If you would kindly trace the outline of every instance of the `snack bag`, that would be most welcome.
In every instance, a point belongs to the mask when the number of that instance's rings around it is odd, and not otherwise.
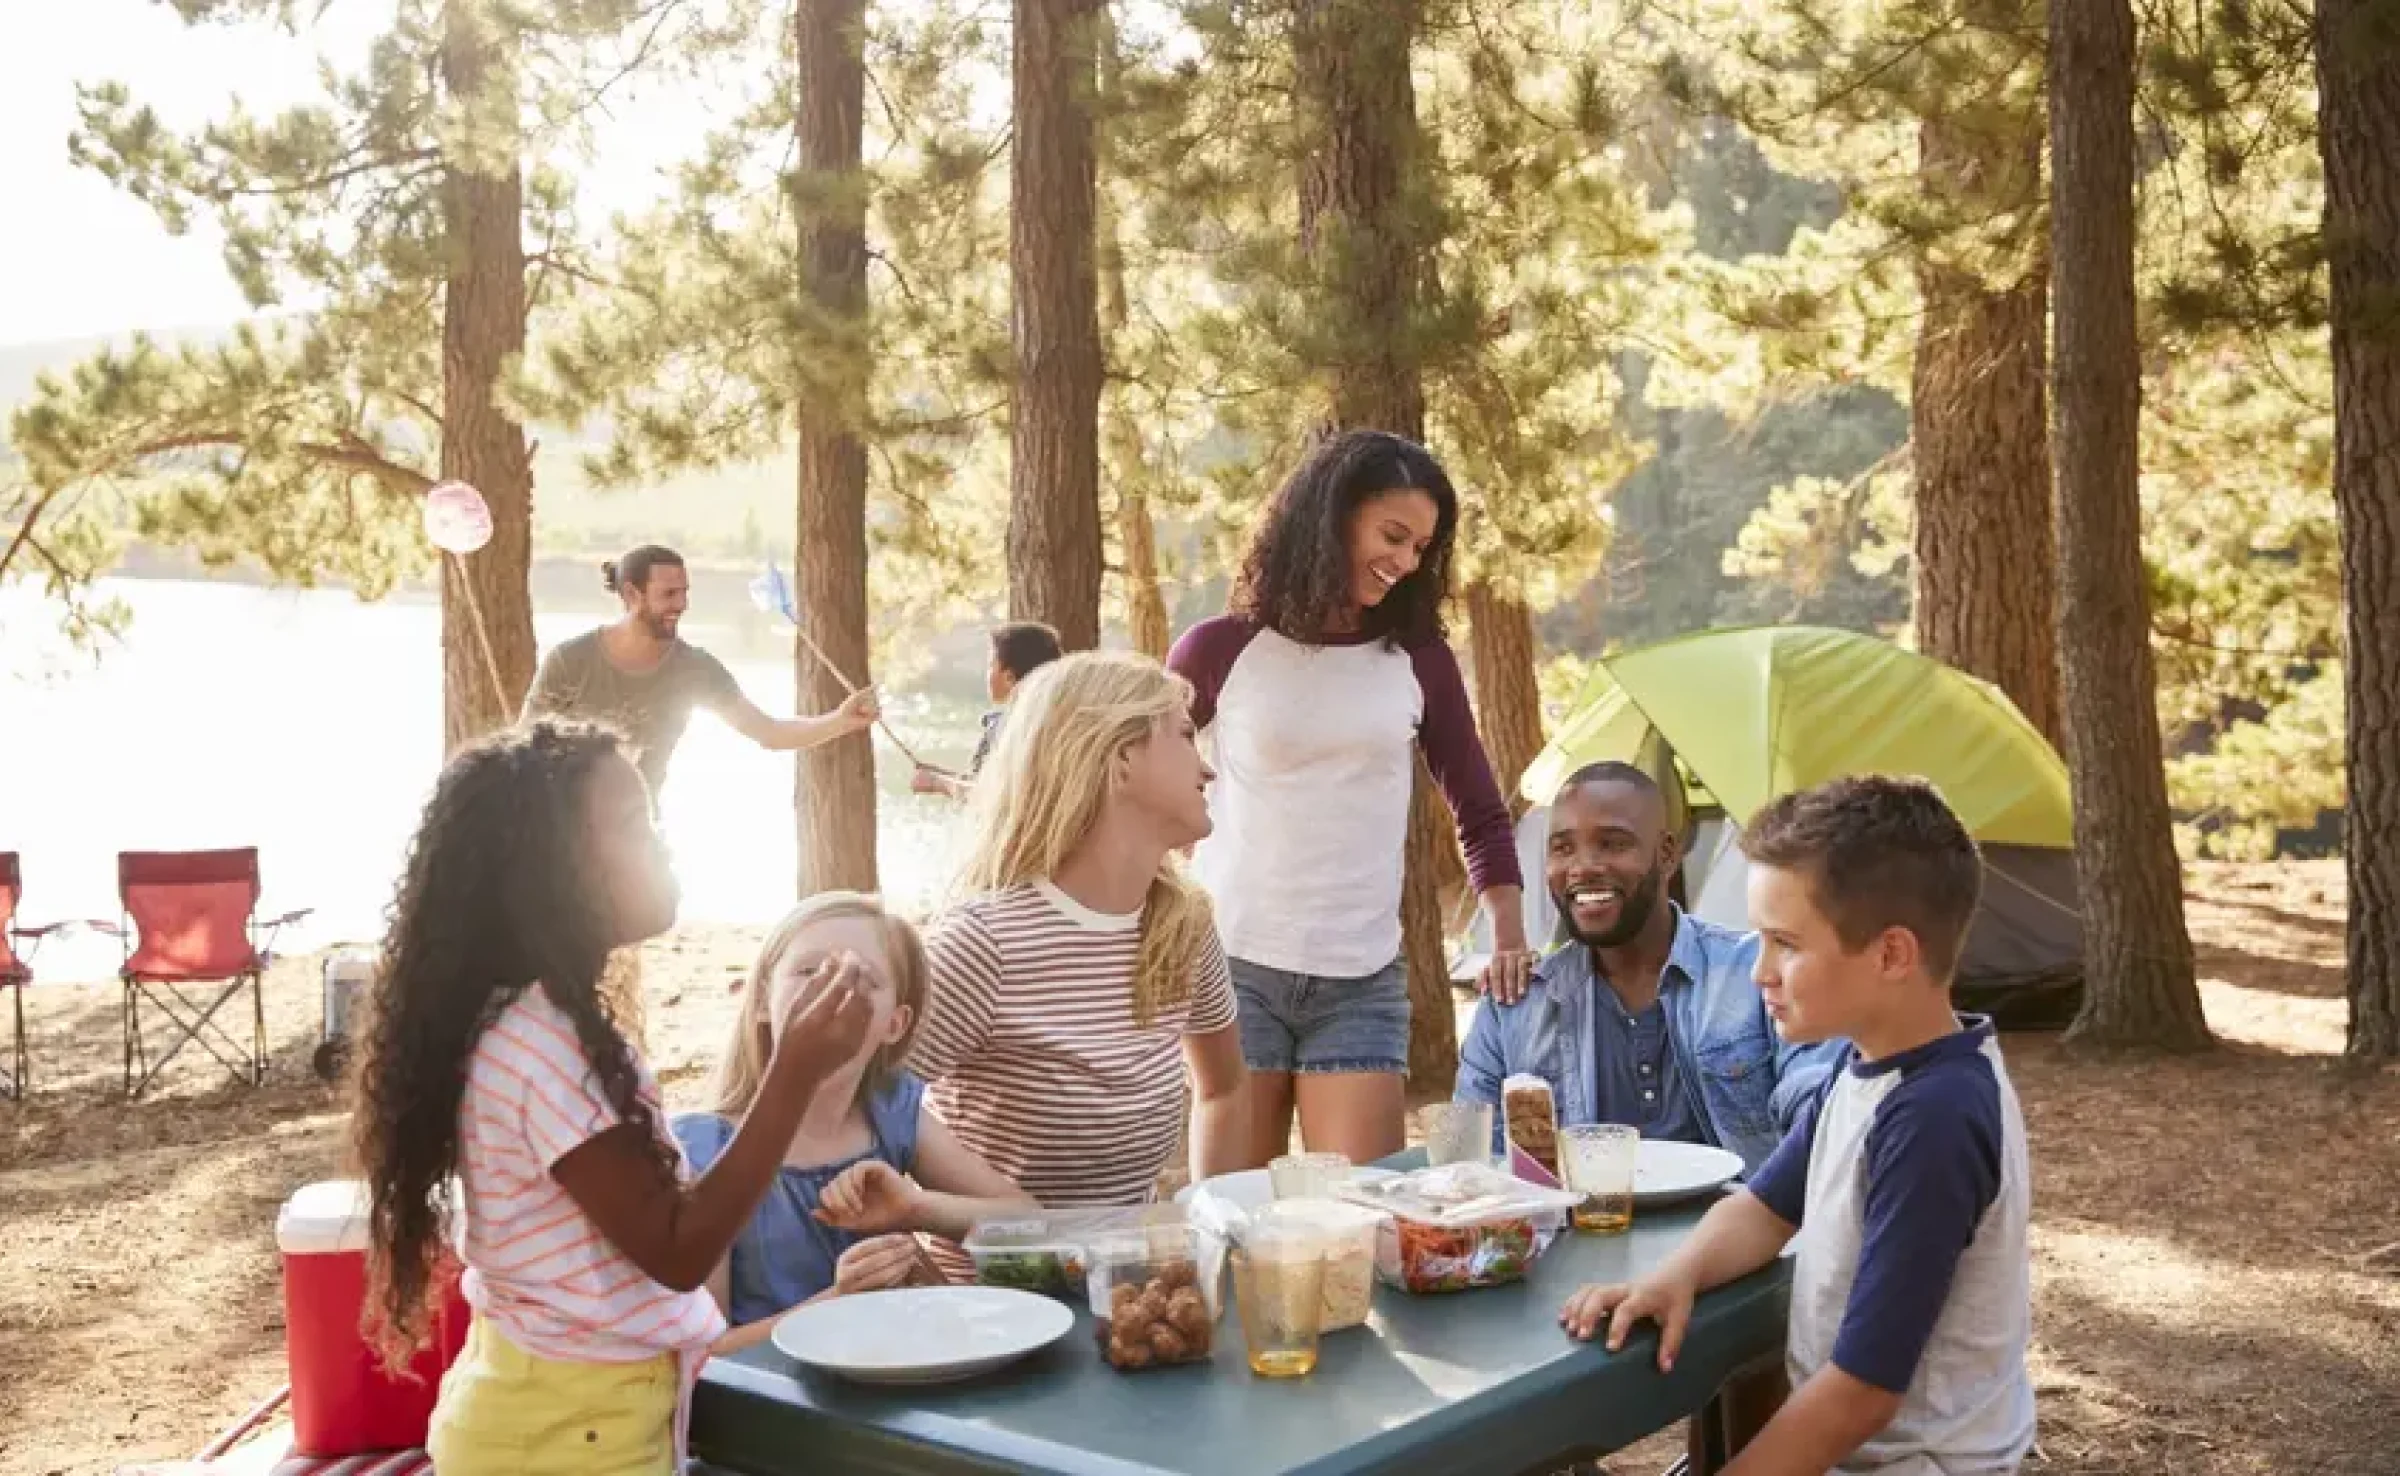
[[[1556,1142],[1558,1121],[1553,1094],[1548,1083],[1535,1075],[1520,1074],[1507,1077],[1501,1089],[1507,1140],[1513,1149],[1520,1150],[1543,1168],[1555,1184],[1558,1171]]]

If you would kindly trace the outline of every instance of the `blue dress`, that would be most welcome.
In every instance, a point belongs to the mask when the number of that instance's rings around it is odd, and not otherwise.
[[[833,1286],[838,1259],[850,1246],[874,1237],[836,1229],[814,1218],[824,1190],[849,1167],[868,1159],[881,1160],[904,1174],[913,1173],[925,1085],[904,1073],[866,1105],[872,1147],[861,1155],[807,1170],[785,1166],[730,1252],[730,1320],[736,1327],[776,1316]],[[736,1130],[733,1120],[706,1112],[675,1117],[671,1126],[695,1172],[705,1171],[723,1152]]]

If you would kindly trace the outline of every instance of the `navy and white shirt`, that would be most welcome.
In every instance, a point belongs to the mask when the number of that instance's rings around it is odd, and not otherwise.
[[[2003,1476],[2016,1471],[2034,1441],[2035,1406],[2026,1360],[2030,1342],[2029,1159],[2021,1114],[1989,1020],[1962,1017],[1958,1032],[1888,1059],[1867,1063],[1851,1052],[1747,1187],[1772,1211],[1798,1229],[1787,1353],[1788,1372],[1795,1388],[1830,1363],[1861,1381],[1903,1397],[1894,1421],[1835,1469],[1886,1476]]]

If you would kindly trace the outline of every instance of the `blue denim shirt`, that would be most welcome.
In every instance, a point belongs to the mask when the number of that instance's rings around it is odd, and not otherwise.
[[[1755,981],[1758,937],[1694,919],[1676,908],[1676,934],[1658,986],[1677,1070],[1687,1089],[1697,1088],[1704,1141],[1734,1151],[1754,1173],[1832,1070],[1845,1042],[1796,1047],[1778,1040]],[[1609,986],[1595,975],[1592,950],[1572,942],[1549,955],[1535,970],[1526,995],[1514,1006],[1483,1000],[1462,1049],[1455,1096],[1461,1101],[1498,1103],[1506,1076],[1532,1074],[1549,1082],[1563,1126],[1601,1121],[1601,1054],[1621,1045],[1622,1030],[1612,1034],[1599,1028],[1611,1017],[1595,995]]]

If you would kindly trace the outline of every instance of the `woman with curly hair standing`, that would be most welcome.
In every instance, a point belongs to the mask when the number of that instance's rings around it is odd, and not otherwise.
[[[688,1183],[651,1074],[606,1005],[599,985],[609,955],[668,928],[678,900],[643,782],[610,733],[542,721],[459,755],[441,775],[412,845],[390,921],[353,1094],[352,1150],[370,1190],[370,1314],[395,1368],[423,1339],[431,1284],[457,1214],[472,1326],[464,1353],[444,1377],[427,1445],[444,1476],[568,1472],[660,1476],[678,1469],[685,1397],[703,1354],[726,1325],[704,1284],[764,1197],[808,1102],[862,1044],[869,1016],[855,959],[832,960],[796,998],[755,1107],[707,1173]]]
[[[1252,1094],[1253,1157],[1284,1153],[1296,1107],[1305,1145],[1366,1163],[1403,1148],[1410,1007],[1401,943],[1400,905],[1415,757],[1420,751],[1456,817],[1472,884],[1492,916],[1497,952],[1488,984],[1513,997],[1529,964],[1510,816],[1490,769],[1442,619],[1459,508],[1450,479],[1425,448],[1393,434],[1353,430],[1322,442],[1283,485],[1248,547],[1226,615],[1187,630],[1169,661],[1194,687],[1193,718],[1214,741],[1213,834],[1197,848],[1196,873],[1212,895],[1231,970]]]

